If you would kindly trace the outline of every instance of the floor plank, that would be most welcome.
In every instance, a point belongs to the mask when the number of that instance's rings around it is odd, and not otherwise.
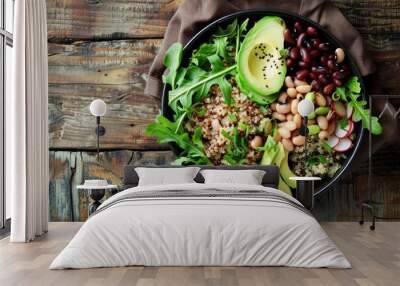
[[[81,270],[65,270],[51,271],[47,269],[51,262],[79,229],[82,223],[50,223],[50,230],[48,234],[29,244],[10,244],[8,238],[0,240],[0,285],[4,286],[67,285],[97,285],[175,286],[187,285],[196,286],[213,286],[220,285],[235,286],[294,285],[315,286],[324,285],[385,286],[398,285],[397,275],[400,271],[400,222],[378,222],[376,231],[372,232],[368,229],[368,225],[360,226],[354,222],[333,222],[321,224],[331,238],[345,254],[353,265],[352,269],[345,270],[339,269],[314,269],[279,267],[135,267],[91,269]]]

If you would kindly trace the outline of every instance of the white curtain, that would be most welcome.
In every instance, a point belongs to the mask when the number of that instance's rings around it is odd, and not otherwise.
[[[11,233],[10,242],[26,242],[30,241],[46,232],[48,228],[48,194],[49,178],[48,155],[48,82],[47,39],[46,8],[45,0],[16,0],[15,4],[14,41],[14,55],[13,86],[14,93],[7,105],[9,109],[6,116],[7,127],[6,150],[6,162],[8,170],[6,179],[7,187],[11,188],[12,209],[11,214]]]

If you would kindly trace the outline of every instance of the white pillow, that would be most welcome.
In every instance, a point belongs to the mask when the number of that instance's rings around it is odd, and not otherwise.
[[[229,183],[240,184],[257,185],[261,185],[264,176],[266,172],[261,170],[223,170],[208,169],[200,171],[200,172],[204,178],[206,184],[211,183]]]
[[[157,185],[174,184],[195,183],[194,179],[201,168],[197,167],[172,168],[153,168],[139,167],[134,169],[138,175],[139,179],[138,185],[140,186]]]

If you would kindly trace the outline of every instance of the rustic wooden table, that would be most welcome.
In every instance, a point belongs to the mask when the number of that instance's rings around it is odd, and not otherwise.
[[[181,1],[173,0],[132,1],[120,0],[101,0],[97,1],[75,0],[47,0],[48,19],[49,79],[50,134],[50,157],[51,179],[50,187],[51,221],[68,220],[71,211],[69,190],[76,190],[75,186],[80,184],[84,177],[102,177],[120,185],[124,165],[134,162],[136,164],[162,164],[172,161],[172,154],[163,146],[156,144],[155,140],[144,135],[144,127],[150,123],[159,112],[159,102],[143,95],[147,71],[160,45],[168,21]],[[377,65],[377,73],[368,80],[368,93],[393,94],[400,93],[400,0],[366,0],[356,1],[336,0],[335,3],[362,35],[366,45]],[[336,192],[330,192],[321,197],[315,212],[321,219],[356,220],[359,213],[354,202],[367,196],[362,187],[354,188],[353,179],[338,186]],[[95,122],[87,107],[94,98],[101,98],[110,103],[108,114],[101,120],[107,131],[101,142],[103,150],[101,164],[97,164],[95,156],[96,140],[94,130]],[[87,198],[76,192],[72,195],[75,217],[79,220],[85,220],[87,213]],[[365,165],[355,180],[362,186],[366,176]],[[392,200],[399,200],[398,194],[384,193],[383,196]]]

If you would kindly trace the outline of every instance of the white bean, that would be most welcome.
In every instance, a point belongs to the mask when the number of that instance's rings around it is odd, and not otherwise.
[[[256,136],[251,140],[250,145],[253,149],[257,149],[255,148],[260,147],[263,145],[263,141],[261,137],[262,136],[258,136],[258,135]]]
[[[290,152],[294,150],[294,146],[291,140],[284,138],[283,140],[282,138],[282,142],[281,140],[283,146],[286,150]]]
[[[299,135],[292,138],[292,140],[293,144],[297,146],[300,146],[305,144],[305,136]]]
[[[297,93],[297,90],[295,88],[291,87],[292,88],[288,88],[287,91],[288,96],[292,98],[296,97]]]
[[[302,123],[302,119],[300,115],[300,113],[299,115],[298,113],[294,115],[293,120],[296,124],[296,127],[299,128],[300,128]]]
[[[285,103],[287,99],[288,95],[286,92],[282,92],[279,96],[278,101],[282,103]]]
[[[317,105],[322,106],[326,106],[326,100],[325,98],[321,93],[317,92],[316,95],[316,101]]]
[[[290,76],[286,76],[285,80],[285,84],[287,88],[293,88],[295,87],[295,83],[294,85],[292,78]]]
[[[289,121],[285,122],[285,126],[289,131],[293,131],[298,128],[297,127],[297,126],[295,122],[293,121]]]
[[[318,135],[321,140],[328,138],[329,136],[328,132],[325,130],[321,131],[320,131]]]
[[[283,138],[289,139],[291,137],[291,133],[290,132],[287,128],[283,127],[279,128],[278,131],[279,135]]]
[[[297,86],[296,88],[297,92],[302,93],[300,94],[305,94],[311,91],[311,86],[309,85],[300,85],[302,86]]]
[[[328,121],[325,116],[318,116],[317,118],[317,122],[319,126],[322,130],[326,130],[328,127]]]
[[[286,120],[286,116],[283,114],[281,114],[277,112],[273,112],[272,115],[272,117],[280,121],[284,121]]]
[[[304,85],[308,85],[307,82],[299,80],[296,78],[295,77],[294,84],[296,87]]]
[[[342,63],[343,62],[345,58],[345,54],[343,49],[339,48],[338,47],[335,51],[336,58],[336,62],[338,63]]]
[[[279,102],[276,106],[276,111],[281,114],[285,114],[289,113],[291,109],[290,105],[286,103],[285,104],[281,104]]]
[[[298,99],[294,99],[293,101],[292,99],[291,106],[291,110],[292,114],[297,114],[298,112],[298,105],[299,101]]]

